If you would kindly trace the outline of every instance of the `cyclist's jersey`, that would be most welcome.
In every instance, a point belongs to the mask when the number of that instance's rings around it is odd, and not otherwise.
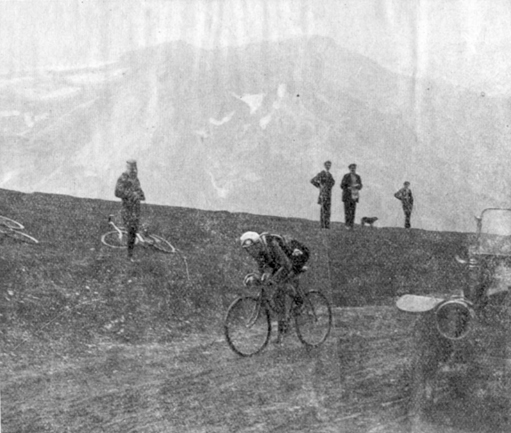
[[[122,199],[123,204],[132,201],[130,195],[135,192],[139,194],[140,200],[145,200],[145,197],[139,181],[138,177],[130,177],[127,173],[123,173],[118,179],[116,185],[115,192],[115,196]]]
[[[131,177],[126,173],[124,173],[118,178],[115,189],[115,196],[122,199],[122,216],[125,227],[134,226],[138,225],[138,221],[140,216],[140,200],[145,200],[145,197],[139,181],[138,177]],[[132,200],[131,195],[136,192],[140,198],[137,200]]]
[[[265,247],[259,256],[256,260],[259,266],[259,271],[263,273],[271,269],[272,274],[283,268],[286,275],[292,271],[299,273],[303,266],[309,257],[309,251],[304,245],[293,239],[289,239],[281,236],[266,233],[262,233],[261,238],[262,242]],[[293,254],[297,249],[302,253],[294,256]]]

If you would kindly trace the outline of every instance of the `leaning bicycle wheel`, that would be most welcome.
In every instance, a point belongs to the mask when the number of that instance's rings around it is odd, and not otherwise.
[[[303,307],[301,311],[295,315],[295,324],[298,337],[303,344],[315,347],[323,343],[327,338],[330,332],[332,323],[332,314],[330,304],[326,298],[321,292],[315,291],[311,291],[305,294]]]
[[[147,239],[148,238],[153,242],[149,242],[149,245],[162,252],[167,253],[175,253],[175,248],[168,241],[161,237],[157,235],[149,234],[151,235],[147,235]]]
[[[34,244],[38,244],[39,242],[37,239],[25,233],[19,231],[13,230],[6,233],[6,234],[11,237],[17,240],[17,241],[21,241],[27,243]]]
[[[20,223],[9,218],[2,216],[0,216],[0,224],[9,228],[17,230],[24,229],[24,226]]]
[[[102,235],[101,240],[102,243],[112,248],[127,248],[127,232],[125,231],[117,232],[119,231],[112,231],[106,233]]]
[[[241,356],[251,356],[256,354],[265,348],[269,341],[271,330],[271,324],[269,312],[261,303],[258,298],[249,296],[236,299],[229,307],[224,322],[224,329],[227,342],[234,352]]]

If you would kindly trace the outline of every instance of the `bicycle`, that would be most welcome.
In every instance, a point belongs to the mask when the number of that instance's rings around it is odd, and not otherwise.
[[[39,242],[37,239],[21,231],[25,228],[21,223],[6,217],[0,215],[0,234],[6,235],[20,241],[33,244],[38,244]]]
[[[135,242],[136,245],[153,248],[161,252],[170,254],[176,252],[176,248],[169,242],[160,236],[153,234],[148,234],[147,228],[143,228],[142,232],[137,232]],[[102,235],[101,240],[103,244],[112,248],[127,248],[127,242],[128,232],[124,229],[117,226],[113,220],[113,215],[109,215],[108,222],[115,230],[106,233]]]
[[[224,329],[226,340],[233,351],[239,355],[246,357],[258,354],[267,346],[271,333],[271,313],[277,314],[274,300],[269,296],[268,289],[271,283],[259,283],[259,294],[255,296],[241,296],[232,302],[227,311],[224,321]],[[332,313],[330,303],[320,291],[312,290],[305,293],[303,306],[297,307],[295,302],[286,302],[286,316],[288,321],[293,320],[298,338],[305,345],[309,347],[319,347],[329,336],[332,324]]]

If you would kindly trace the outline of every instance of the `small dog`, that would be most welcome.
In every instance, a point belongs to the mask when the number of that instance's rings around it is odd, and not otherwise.
[[[361,225],[362,227],[366,225],[367,224],[371,227],[373,227],[373,224],[379,219],[376,217],[362,217],[361,220]]]

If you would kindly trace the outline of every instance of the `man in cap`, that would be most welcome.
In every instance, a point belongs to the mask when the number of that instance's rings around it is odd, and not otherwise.
[[[146,199],[137,176],[138,173],[136,161],[131,159],[126,162],[126,171],[118,178],[115,189],[115,196],[122,199],[122,214],[123,222],[128,233],[127,246],[128,259],[133,260],[133,249],[135,244],[136,236],[138,230],[140,215],[140,202]]]
[[[324,164],[325,169],[316,175],[311,181],[312,185],[319,188],[319,193],[318,204],[321,206],[320,211],[320,224],[321,228],[329,229],[331,212],[331,192],[335,182],[333,177],[330,172],[331,165],[331,161],[326,161]]]
[[[356,206],[359,200],[359,192],[362,188],[362,184],[361,177],[356,172],[357,165],[353,163],[348,166],[350,172],[343,176],[340,186],[343,191],[342,200],[344,204],[345,218],[345,225],[347,229],[353,229],[355,217]]]
[[[413,208],[413,197],[411,189],[409,187],[411,182],[405,181],[403,187],[398,191],[394,195],[394,197],[401,201],[403,209],[405,216],[405,222],[404,227],[408,229],[411,228],[411,215]]]
[[[244,280],[244,285],[269,284],[274,283],[277,287],[274,298],[278,317],[278,335],[275,343],[280,344],[288,326],[285,308],[285,298],[286,294],[293,298],[296,308],[300,308],[303,304],[303,295],[299,287],[299,274],[304,271],[303,267],[309,257],[309,251],[307,247],[296,240],[277,235],[265,233],[259,234],[252,231],[247,231],[240,238],[241,247],[258,263],[258,270],[247,275]]]

